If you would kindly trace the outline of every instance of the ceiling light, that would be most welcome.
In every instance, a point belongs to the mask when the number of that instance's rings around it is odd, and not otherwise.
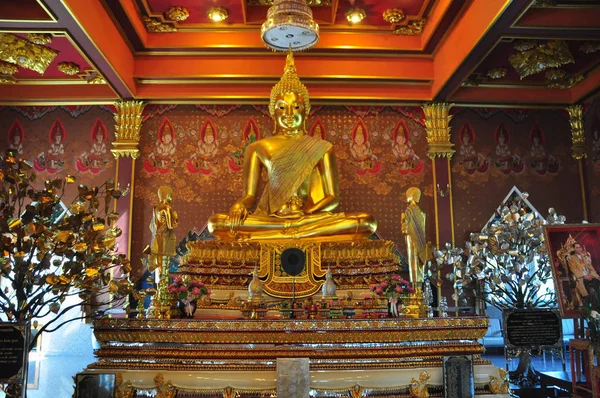
[[[220,7],[212,7],[207,11],[208,18],[214,22],[221,22],[227,19],[228,18],[228,14],[226,10],[224,8]]]
[[[263,24],[261,28],[261,36],[264,43],[270,48],[276,51],[288,51],[288,49],[295,51],[305,50],[315,45],[319,38],[319,26],[313,19],[311,8],[308,6],[305,0],[274,0],[273,4],[269,9],[267,13],[267,19]]]
[[[395,24],[399,22],[404,19],[405,15],[402,9],[396,8],[390,8],[392,9],[388,9],[382,14],[384,21],[385,21],[391,24]]]
[[[352,8],[346,13],[346,17],[349,23],[352,24],[357,24],[361,22],[365,17],[366,19],[366,14],[364,10],[360,8]]]

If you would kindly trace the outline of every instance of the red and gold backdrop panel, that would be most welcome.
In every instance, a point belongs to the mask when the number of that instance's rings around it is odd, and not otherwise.
[[[84,184],[90,187],[102,185],[105,181],[115,177],[115,160],[110,150],[114,136],[114,117],[108,108],[96,106],[66,106],[64,107],[8,107],[0,109],[0,146],[2,152],[9,148],[15,148],[20,156],[33,162],[37,175],[34,186],[41,188],[45,179],[63,178],[68,174],[76,176],[76,184],[67,186],[63,200],[67,206],[77,197],[77,184]]]
[[[189,230],[202,228],[211,214],[217,212],[226,212],[242,192],[242,176],[243,150],[250,141],[272,134],[273,125],[266,106],[180,106],[147,119],[142,126],[141,153],[136,170],[136,180],[132,249],[133,253],[140,253],[151,237],[149,228],[152,207],[157,201],[157,191],[160,185],[171,185],[175,191],[174,205],[179,214],[178,238],[183,238]],[[405,191],[409,186],[418,186],[424,193],[421,203],[422,208],[430,215],[428,229],[431,240],[435,235],[433,209],[431,163],[427,158],[425,133],[419,109],[399,109],[367,107],[314,107],[306,127],[312,135],[324,137],[334,145],[338,163],[341,197],[340,211],[352,212],[361,211],[371,212],[378,219],[378,231],[382,237],[397,242],[404,253],[404,242],[400,230],[400,215],[406,206]]]
[[[586,179],[588,191],[589,205],[590,212],[588,221],[597,223],[600,222],[600,101],[596,100],[590,104],[584,117],[584,126],[586,134],[586,143],[588,150],[588,156],[586,160]]]
[[[470,232],[480,231],[513,186],[517,186],[523,192],[528,192],[530,202],[545,217],[549,207],[554,207],[557,212],[566,216],[568,222],[580,222],[583,218],[583,211],[577,163],[570,156],[571,138],[567,112],[544,110],[522,110],[468,109],[458,109],[452,120],[452,140],[457,151],[452,160],[452,171],[454,190],[454,209],[457,244],[462,244]]]

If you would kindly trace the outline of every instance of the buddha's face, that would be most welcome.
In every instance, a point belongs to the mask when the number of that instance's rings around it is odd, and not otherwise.
[[[13,137],[13,143],[14,145],[18,145],[19,144],[21,139],[20,135],[16,134]]]
[[[498,142],[501,144],[504,144],[505,142],[505,136],[503,134],[499,134],[498,138]]]
[[[205,139],[204,139],[206,143],[211,144],[214,142],[214,137],[212,133],[205,135]]]
[[[294,92],[288,92],[279,96],[275,104],[275,122],[278,130],[285,132],[292,132],[297,131],[304,125],[305,117],[305,113],[304,102],[298,94]]]
[[[98,132],[95,137],[96,138],[96,142],[98,143],[102,143],[104,139],[104,136],[102,132]]]
[[[396,137],[396,142],[401,145],[406,143],[406,138],[402,132],[402,134],[398,134],[397,139]]]
[[[469,144],[470,142],[470,135],[468,134],[464,134],[463,137],[463,143],[465,144]]]
[[[163,141],[165,144],[169,144],[172,140],[172,138],[171,134],[166,134],[166,132],[163,136]]]
[[[58,133],[56,134],[55,134],[53,138],[54,138],[54,143],[56,144],[60,144],[62,140],[62,135]]]

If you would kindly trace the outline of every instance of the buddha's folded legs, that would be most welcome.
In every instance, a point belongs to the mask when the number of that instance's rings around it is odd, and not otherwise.
[[[307,215],[297,219],[290,219],[249,215],[246,219],[236,230],[232,232],[229,216],[225,214],[215,214],[209,219],[208,226],[210,232],[216,237],[222,240],[272,240],[327,237],[328,241],[350,240],[368,237],[376,230],[376,222],[373,216],[365,213],[320,213],[312,215]]]

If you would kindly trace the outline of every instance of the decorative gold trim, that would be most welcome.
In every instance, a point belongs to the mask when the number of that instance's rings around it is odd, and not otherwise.
[[[96,75],[87,81],[87,84],[107,84],[107,82],[104,78],[100,73],[96,73]]]
[[[43,75],[47,68],[56,57],[58,52],[48,47],[35,44],[18,36],[8,33],[0,33],[0,59],[7,62],[18,65],[27,69],[33,70]]]
[[[114,115],[115,123],[115,135],[116,139],[113,143],[113,149],[110,150],[117,159],[120,156],[128,157],[129,156],[135,159],[139,156],[139,148],[140,132],[142,121],[142,114],[145,104],[141,101],[133,101],[121,101],[114,104],[118,112]]]
[[[213,22],[217,23],[225,21],[228,17],[228,13],[226,9],[222,7],[211,7],[207,12],[207,17]]]
[[[424,18],[422,19],[409,21],[407,25],[405,26],[396,27],[393,31],[394,34],[400,35],[411,36],[420,35],[425,27],[426,19]]]
[[[331,0],[306,0],[307,5],[313,7],[326,7],[331,6]],[[274,0],[247,0],[247,5],[250,6],[272,6],[274,2]]]
[[[429,398],[430,396],[428,391],[429,387],[429,383],[431,378],[429,374],[425,371],[422,371],[419,376],[419,380],[412,378],[409,388],[410,396],[413,398]]]
[[[561,66],[575,62],[568,46],[564,40],[551,40],[546,43],[538,44],[533,40],[526,40],[515,42],[515,48],[518,52],[509,57],[509,61],[521,78],[541,72],[549,68],[557,68]]]
[[[505,67],[496,67],[491,69],[487,71],[487,76],[492,79],[499,79],[505,77],[508,71]]]
[[[405,14],[403,10],[399,8],[390,8],[383,12],[382,16],[384,20],[385,21],[391,24],[395,24],[400,22],[401,21],[405,18]]]
[[[17,65],[8,62],[0,61],[0,75],[3,77],[12,76],[18,72],[18,68]]]
[[[583,105],[573,105],[566,108],[569,115],[569,121],[571,128],[571,133],[572,145],[571,150],[573,159],[577,160],[586,159],[587,157],[587,150],[585,140],[583,112]]]
[[[17,80],[15,79],[11,76],[0,76],[0,84],[17,84]]]
[[[70,62],[61,62],[57,65],[57,69],[61,72],[67,75],[74,75],[78,74],[80,70],[80,66],[76,63]]]
[[[172,6],[166,13],[166,15],[170,20],[178,22],[182,22],[188,19],[190,14],[188,10],[184,7],[180,6]]]
[[[53,38],[52,34],[48,33],[31,33],[27,34],[27,39],[31,42],[38,45],[46,45],[51,43]]]
[[[431,103],[422,106],[425,117],[424,121],[427,135],[428,149],[428,156],[432,159],[444,157],[451,158],[456,151],[451,147],[455,146],[450,142],[450,121],[452,116],[448,113],[453,104],[447,103]]]
[[[490,380],[487,386],[489,387],[490,391],[494,394],[508,394],[509,390],[509,381],[508,374],[503,368],[499,368],[499,378],[491,375],[489,376]]]
[[[177,28],[171,24],[163,22],[153,18],[147,17],[143,17],[142,20],[147,31],[153,33],[166,33],[177,32]]]

